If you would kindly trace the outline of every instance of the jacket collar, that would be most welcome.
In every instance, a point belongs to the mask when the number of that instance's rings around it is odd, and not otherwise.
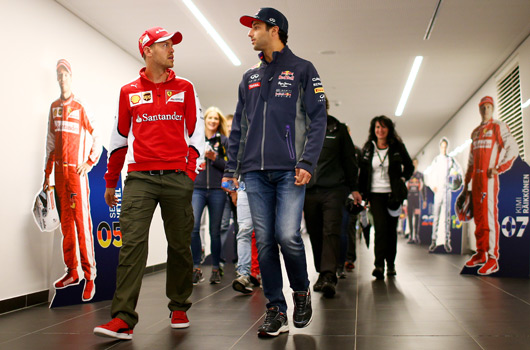
[[[327,131],[331,133],[332,132],[336,131],[336,130],[338,127],[338,120],[334,117],[330,115],[328,115],[327,118]]]
[[[140,73],[141,78],[144,79],[152,84],[155,84],[147,77],[145,73],[146,67],[142,67],[144,68],[141,68]],[[176,76],[173,70],[169,69],[167,69],[168,73],[169,73],[168,77],[164,83],[168,82],[174,79]]]
[[[63,105],[69,104],[69,103],[73,101],[74,97],[74,95],[72,92],[71,95],[65,100],[63,100],[61,96],[62,96],[62,94],[59,98],[59,99]]]
[[[280,51],[274,51],[273,54],[273,58],[271,62],[269,63],[265,60],[263,52],[259,52],[258,56],[263,63],[266,64],[270,64],[282,59],[287,56],[291,55],[293,53],[292,52],[286,44],[283,49]]]

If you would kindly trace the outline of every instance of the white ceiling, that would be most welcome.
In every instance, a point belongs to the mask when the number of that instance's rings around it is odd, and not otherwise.
[[[143,63],[138,51],[137,40],[146,28],[160,25],[170,31],[180,31],[184,38],[182,43],[175,47],[175,73],[194,82],[203,106],[218,105],[227,115],[235,110],[238,84],[244,71],[259,61],[247,35],[248,29],[239,24],[239,16],[254,13],[262,6],[275,7],[289,19],[289,46],[298,56],[312,61],[319,72],[332,105],[330,113],[351,126],[353,142],[361,145],[366,140],[370,118],[382,114],[393,116],[415,56],[422,55],[424,60],[403,115],[394,119],[411,155],[416,154],[441,127],[494,72],[522,41],[530,34],[530,0],[443,0],[430,40],[423,40],[428,24],[439,0],[270,0],[266,3],[238,0],[194,0],[197,6],[215,27],[242,62],[240,67],[233,66],[180,0],[55,0]],[[321,54],[332,50],[336,54]]]

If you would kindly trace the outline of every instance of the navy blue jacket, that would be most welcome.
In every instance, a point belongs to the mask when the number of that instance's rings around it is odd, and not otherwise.
[[[236,177],[247,172],[261,170],[293,170],[297,168],[305,169],[312,174],[317,163],[324,139],[327,119],[324,90],[316,69],[311,63],[295,56],[286,45],[281,52],[274,52],[272,61],[267,64],[261,52],[259,64],[245,72],[239,87],[238,101],[228,145],[228,159],[224,176],[229,177]]]

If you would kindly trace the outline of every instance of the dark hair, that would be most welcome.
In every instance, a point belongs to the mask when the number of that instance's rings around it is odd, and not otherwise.
[[[287,33],[280,29],[279,30],[279,38],[283,45],[287,45],[288,35]],[[271,28],[275,27],[274,26],[268,23],[264,22],[266,24],[267,30],[268,32]]]
[[[370,124],[368,142],[372,141],[377,142],[377,138],[375,134],[375,129],[377,121],[383,126],[388,127],[387,143],[392,144],[397,142],[402,144],[402,140],[395,129],[395,124],[391,119],[384,115],[380,115],[373,118]]]

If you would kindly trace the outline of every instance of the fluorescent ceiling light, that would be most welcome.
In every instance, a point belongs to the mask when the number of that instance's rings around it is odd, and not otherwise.
[[[521,108],[522,106],[522,110],[523,109],[527,107],[530,106],[530,100],[529,98],[526,102],[522,103]]]
[[[398,117],[402,115],[409,96],[415,80],[422,62],[424,56],[416,56],[410,73],[408,78],[400,100],[397,108],[395,114]]]
[[[182,0],[195,17],[206,30],[208,34],[212,37],[215,42],[221,49],[229,59],[235,66],[240,66],[241,62],[230,48],[214,28],[210,23],[195,5],[191,0]]]

